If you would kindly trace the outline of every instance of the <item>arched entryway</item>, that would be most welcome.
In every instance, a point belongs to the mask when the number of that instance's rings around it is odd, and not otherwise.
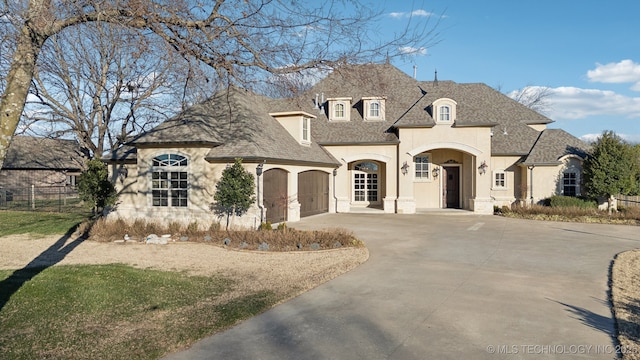
[[[288,172],[281,169],[270,169],[263,172],[263,184],[264,188],[263,193],[263,204],[266,210],[266,221],[273,223],[282,222],[286,220],[287,216],[287,210],[289,201],[288,194]]]
[[[381,185],[380,181],[381,177],[381,166],[377,162],[369,160],[353,162],[350,166],[352,180],[351,197],[352,204],[358,206],[375,207],[380,206],[382,197],[381,190]]]
[[[312,170],[299,173],[298,176],[298,201],[300,204],[300,216],[304,217],[322,213],[328,212],[329,208],[329,174],[325,172],[317,170]]]

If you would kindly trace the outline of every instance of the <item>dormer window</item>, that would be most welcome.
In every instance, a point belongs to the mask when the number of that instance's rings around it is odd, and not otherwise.
[[[440,106],[439,111],[439,121],[448,122],[451,120],[450,116],[451,110],[450,106],[445,106]]]
[[[352,97],[343,97],[341,98],[328,98],[328,113],[329,121],[350,121],[350,113]]]
[[[385,120],[385,98],[381,97],[362,97],[363,105],[363,113],[365,121],[381,121]]]
[[[440,98],[433,102],[432,107],[434,113],[432,114],[434,119],[438,123],[450,123],[456,120],[456,108],[457,104],[454,100],[447,98]]]
[[[302,143],[305,144],[309,144],[310,142],[310,118],[306,117],[303,117],[302,122]]]
[[[307,146],[311,145],[311,119],[316,118],[316,116],[302,111],[291,111],[287,112],[282,112],[270,113],[270,115],[276,119],[299,144]]]

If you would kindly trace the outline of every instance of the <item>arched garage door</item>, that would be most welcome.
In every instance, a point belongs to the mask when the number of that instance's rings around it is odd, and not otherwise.
[[[329,174],[321,171],[313,170],[299,173],[298,176],[298,201],[301,205],[300,210],[300,216],[303,217],[328,212],[329,202]]]
[[[266,220],[272,223],[275,223],[285,221],[287,214],[288,203],[287,180],[288,174],[285,170],[279,169],[270,169],[263,172],[263,184],[264,188],[263,193],[263,204],[266,210]]]

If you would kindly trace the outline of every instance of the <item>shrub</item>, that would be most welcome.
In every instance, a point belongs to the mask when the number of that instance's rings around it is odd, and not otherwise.
[[[270,221],[262,222],[259,228],[261,230],[273,230],[273,229],[272,225]]]
[[[554,207],[574,207],[584,209],[588,209],[597,208],[597,203],[594,201],[579,198],[575,197],[563,196],[552,196],[549,200],[549,206]]]
[[[287,226],[285,222],[281,222],[283,223],[279,223],[277,227],[277,230],[284,231],[288,230],[287,229]]]

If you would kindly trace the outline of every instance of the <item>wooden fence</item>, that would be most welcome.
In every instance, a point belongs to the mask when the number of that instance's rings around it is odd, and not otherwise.
[[[618,207],[619,206],[626,207],[640,207],[640,196],[632,196],[618,195],[616,198]]]

